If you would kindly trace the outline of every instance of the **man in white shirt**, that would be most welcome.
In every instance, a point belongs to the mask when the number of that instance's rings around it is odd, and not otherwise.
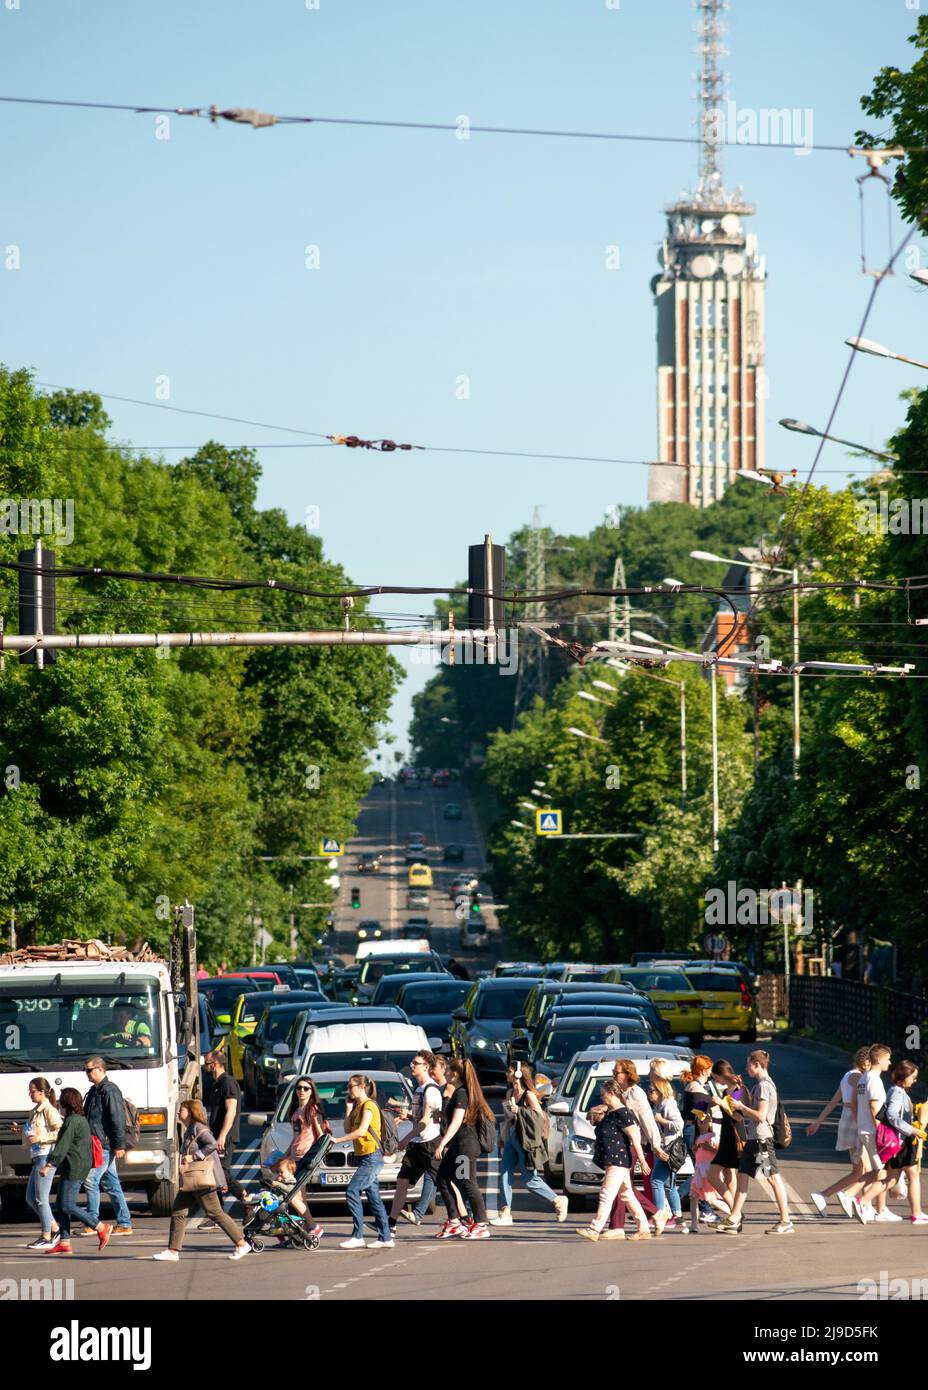
[[[440,1137],[443,1096],[441,1089],[429,1074],[437,1059],[429,1050],[420,1050],[410,1063],[410,1069],[416,1088],[413,1099],[413,1128],[399,1143],[399,1150],[405,1150],[398,1178],[389,1218],[391,1230],[395,1230],[397,1217],[404,1206],[409,1186],[428,1175],[436,1180],[438,1165],[433,1156]]]
[[[870,1176],[859,1195],[853,1199],[852,1207],[855,1217],[864,1225],[877,1217],[871,1201],[882,1189],[883,1166],[876,1149],[877,1116],[885,1104],[886,1092],[882,1077],[891,1065],[891,1049],[883,1044],[874,1044],[869,1051],[871,1065],[869,1070],[862,1072],[857,1084],[857,1121],[860,1156],[864,1169]]]

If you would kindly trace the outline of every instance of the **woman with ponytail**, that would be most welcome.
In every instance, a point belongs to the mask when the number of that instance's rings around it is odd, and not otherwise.
[[[366,1247],[376,1249],[394,1248],[394,1241],[389,1225],[388,1215],[380,1194],[379,1177],[384,1161],[381,1112],[376,1102],[376,1084],[363,1074],[350,1076],[347,1086],[349,1107],[345,1133],[335,1144],[353,1143],[355,1155],[361,1159],[346,1192],[346,1200],[352,1217],[353,1227],[351,1238],[340,1243],[341,1248],[350,1250],[365,1248],[363,1230],[363,1196],[365,1192],[376,1226],[377,1238]]]
[[[494,1128],[493,1114],[487,1103],[472,1063],[469,1059],[451,1058],[447,1064],[447,1075],[453,1089],[444,1106],[445,1128],[434,1155],[439,1160],[438,1183],[447,1212],[447,1219],[437,1236],[443,1239],[458,1236],[465,1239],[486,1239],[490,1236],[484,1199],[477,1178],[477,1164],[481,1151],[478,1128],[482,1123],[489,1134]],[[466,1224],[459,1219],[455,1186],[459,1188],[472,1213],[473,1220]]]

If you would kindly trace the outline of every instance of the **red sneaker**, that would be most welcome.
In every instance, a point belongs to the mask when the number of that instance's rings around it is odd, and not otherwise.
[[[466,1228],[457,1233],[463,1238],[470,1240],[480,1240],[490,1238],[490,1232],[486,1224],[474,1221]]]
[[[55,1245],[44,1253],[48,1255],[72,1255],[73,1251],[69,1241],[59,1240]]]
[[[458,1219],[451,1221],[446,1221],[436,1234],[436,1238],[441,1239],[447,1239],[464,1233],[466,1229]]]
[[[113,1230],[112,1224],[104,1223],[101,1229],[97,1231],[99,1241],[98,1252],[102,1252],[106,1248]]]

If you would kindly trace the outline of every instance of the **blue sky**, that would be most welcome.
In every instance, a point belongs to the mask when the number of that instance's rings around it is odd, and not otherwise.
[[[695,179],[695,148],[316,126],[258,129],[173,117],[169,139],[157,139],[154,116],[0,105],[0,247],[19,246],[21,269],[0,272],[0,360],[33,367],[39,380],[153,401],[167,377],[171,404],[316,430],[439,445],[650,458],[656,450],[654,312],[649,287],[664,226],[662,207]],[[695,14],[686,0],[505,0],[320,0],[316,10],[301,0],[159,0],[159,4],[21,0],[19,9],[0,8],[0,93],[160,105],[252,106],[279,113],[383,118],[694,135]],[[643,504],[647,469],[423,453],[383,455],[333,450],[265,449],[260,504],[283,507],[296,522],[317,506],[326,549],[361,583],[452,584],[466,573],[466,548],[490,529],[498,541],[529,520],[536,503],[547,526],[585,533],[616,503]],[[860,273],[858,162],[841,155],[732,147],[722,154],[727,184],[743,184],[767,266],[768,461],[801,468],[812,459],[811,442],[776,428],[784,414],[823,426],[872,282]],[[847,0],[841,5],[734,0],[728,19],[730,94],[739,106],[812,109],[816,143],[848,144],[861,122],[858,100],[882,64],[912,65],[916,13],[902,0]],[[877,446],[901,420],[900,390],[923,381],[917,369],[859,357],[836,432]],[[229,443],[289,442],[286,435],[108,402],[116,437],[144,445],[196,445],[209,435]],[[867,335],[918,358],[928,305],[903,271],[882,286]],[[883,189],[868,186],[868,243],[885,260],[887,237]],[[410,672],[394,708],[395,731],[404,739],[411,696],[430,672],[400,657]],[[416,613],[423,601],[390,599],[380,611]],[[840,470],[844,454],[830,445],[821,466]],[[607,246],[619,246],[620,270],[606,270]],[[319,269],[306,269],[306,246],[318,247]]]

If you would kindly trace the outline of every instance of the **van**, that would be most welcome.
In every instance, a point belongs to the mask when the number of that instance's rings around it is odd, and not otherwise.
[[[355,954],[355,962],[360,962],[369,957],[382,955],[399,957],[404,956],[430,953],[431,949],[430,942],[426,938],[410,939],[393,938],[373,941],[366,941],[358,943]]]
[[[343,1023],[327,1024],[321,1018],[319,1023],[306,1031],[296,1071],[300,1075],[310,1075],[315,1071],[348,1071],[366,1073],[377,1070],[398,1071],[409,1077],[409,1065],[418,1050],[431,1048],[430,1040],[422,1028],[413,1024],[397,1022]]]

